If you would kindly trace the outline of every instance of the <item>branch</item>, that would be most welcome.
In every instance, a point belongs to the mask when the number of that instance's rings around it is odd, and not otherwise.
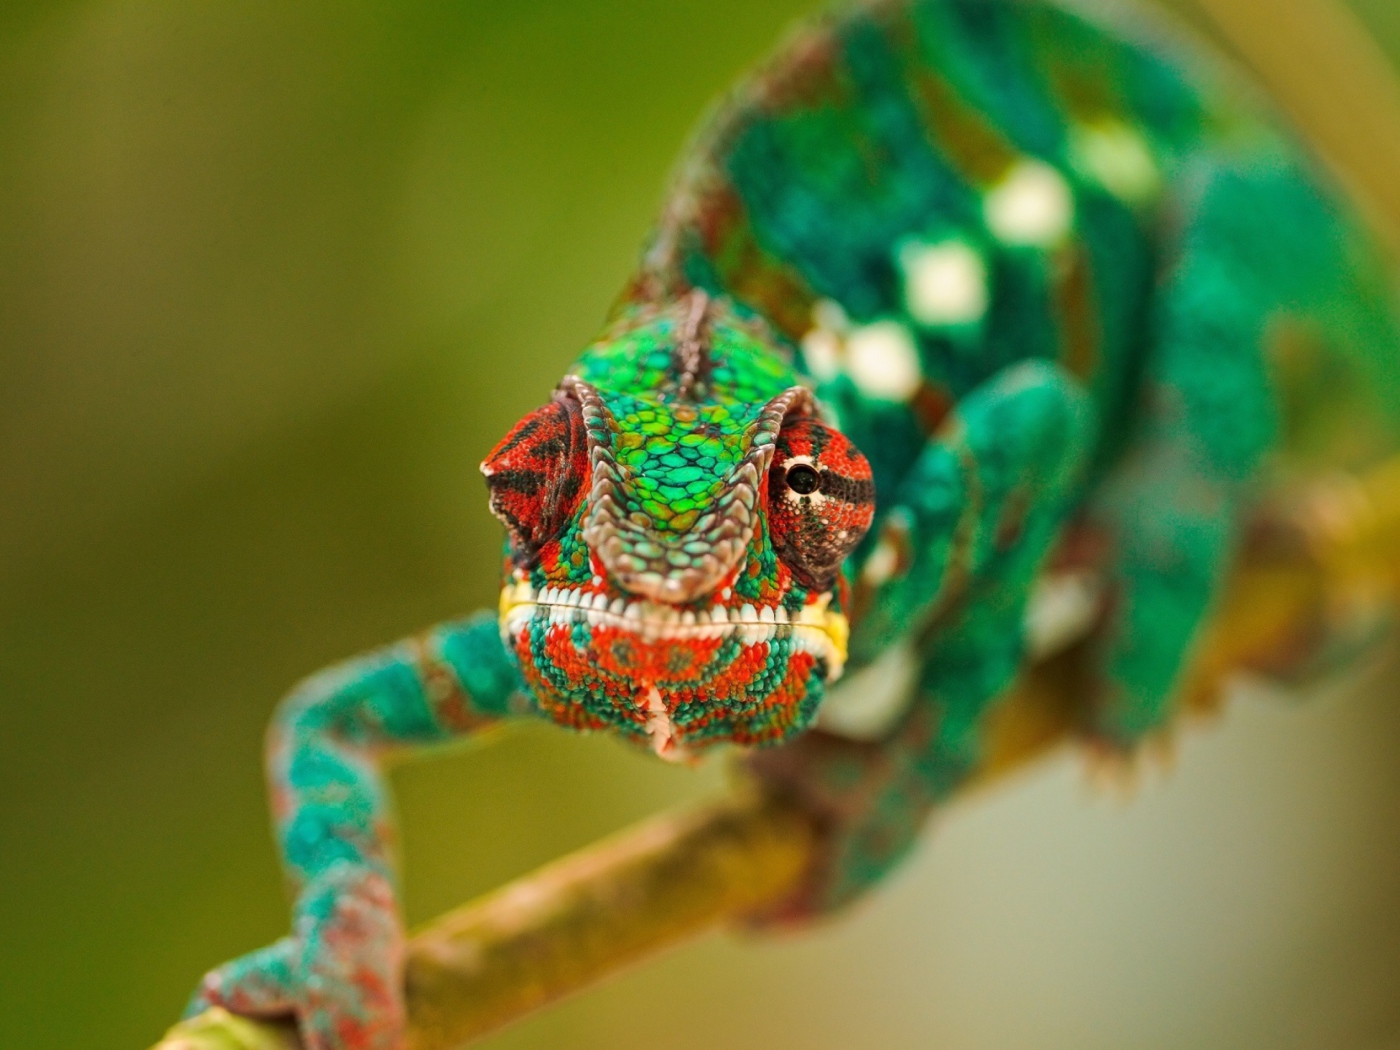
[[[730,916],[742,915],[780,897],[802,875],[815,843],[814,831],[802,814],[765,802],[755,793],[741,793],[694,811],[662,816],[549,865],[431,923],[411,938],[405,974],[413,1050],[447,1050],[465,1043],[632,962],[704,932]],[[157,1050],[296,1050],[301,1045],[286,1025],[252,1022],[215,1008],[171,1030]]]

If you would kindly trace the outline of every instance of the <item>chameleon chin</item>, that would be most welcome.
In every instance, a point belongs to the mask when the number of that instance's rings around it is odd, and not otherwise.
[[[1093,685],[1081,729],[1101,746],[1124,753],[1172,724],[1184,668],[1270,479],[1343,466],[1396,447],[1400,332],[1387,259],[1322,169],[1226,70],[1186,42],[1120,8],[1036,0],[882,0],[848,7],[810,24],[726,97],[690,143],[638,268],[604,325],[547,402],[513,429],[483,463],[493,511],[507,526],[501,609],[451,622],[308,679],[283,702],[269,734],[268,766],[279,847],[296,900],[291,936],[209,973],[190,1006],[296,1017],[307,1050],[399,1050],[404,1041],[403,932],[396,904],[383,752],[447,740],[506,717],[545,717],[577,731],[608,730],[671,759],[724,743],[771,745],[744,756],[756,777],[827,805],[821,860],[783,916],[801,922],[866,893],[907,853],[931,807],[979,768],[984,722],[1026,661],[1029,600],[1048,569],[1073,567],[1106,597],[1083,649]],[[900,666],[906,702],[859,747],[805,730],[842,669],[878,668],[887,654]]]

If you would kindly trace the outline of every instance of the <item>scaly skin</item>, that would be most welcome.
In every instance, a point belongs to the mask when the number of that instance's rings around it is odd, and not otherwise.
[[[641,265],[603,331],[544,406],[517,426],[484,462],[493,510],[508,527],[502,608],[313,678],[287,700],[270,733],[269,782],[295,907],[292,936],[209,974],[191,1006],[298,1016],[308,1050],[393,1050],[402,1037],[401,954],[385,793],[375,760],[386,748],[440,741],[502,716],[544,716],[577,731],[608,730],[671,759],[725,743],[754,745],[750,770],[821,815],[827,844],[802,889],[765,919],[798,922],[859,897],[907,851],[929,809],[978,767],[981,722],[1023,664],[1028,597],[1049,564],[1092,571],[1105,598],[1090,648],[1100,683],[1084,733],[1120,751],[1169,725],[1182,667],[1234,554],[1245,515],[1279,473],[1361,461],[1393,443],[1400,338],[1385,265],[1337,194],[1240,86],[1155,28],[1103,22],[1040,0],[905,0],[856,7],[805,29],[716,110],[688,151]],[[830,682],[891,652],[914,667],[908,698],[871,739],[852,741],[809,729]],[[1321,387],[1349,424],[1345,442],[1314,407]]]

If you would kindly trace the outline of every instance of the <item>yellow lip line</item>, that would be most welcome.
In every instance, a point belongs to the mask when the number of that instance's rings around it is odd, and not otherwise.
[[[523,608],[562,610],[586,614],[593,613],[607,622],[622,625],[648,626],[655,630],[661,630],[668,636],[709,631],[717,627],[765,627],[816,630],[831,636],[833,631],[830,625],[834,621],[845,624],[846,618],[843,614],[826,612],[822,623],[808,621],[786,622],[729,619],[717,622],[713,621],[690,623],[662,623],[653,618],[630,617],[609,611],[583,609],[575,605],[526,601],[502,605],[501,613],[506,615]],[[836,632],[840,632],[843,628],[837,627]]]
[[[533,590],[524,585],[504,587],[501,594],[500,615],[503,627],[508,619],[518,619],[524,610],[548,609],[580,614],[593,624],[621,628],[655,641],[727,636],[740,629],[771,631],[770,637],[794,637],[801,630],[815,633],[826,643],[831,678],[838,676],[846,660],[849,625],[845,615],[825,610],[826,598],[815,608],[809,607],[807,619],[769,622],[757,619],[681,622],[675,607],[655,606],[666,612],[665,618],[646,614],[651,608],[641,603],[629,603],[628,607],[638,610],[630,615],[585,604],[542,602],[535,599]],[[814,612],[822,617],[816,622]],[[727,617],[728,607],[719,606],[725,611]]]

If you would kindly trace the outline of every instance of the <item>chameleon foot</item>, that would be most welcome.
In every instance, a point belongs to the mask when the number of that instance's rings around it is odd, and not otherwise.
[[[1178,760],[1179,742],[1175,728],[1167,728],[1153,733],[1129,745],[1103,737],[1090,738],[1085,746],[1087,780],[1096,792],[1122,802],[1130,802],[1138,795],[1147,781],[1155,776],[1164,778],[1174,770]]]
[[[298,907],[293,936],[221,966],[204,977],[189,1006],[189,1016],[214,1006],[252,1017],[295,1016],[305,1050],[400,1050],[405,1024],[401,977],[404,940],[388,882],[382,875],[340,864],[310,884]]]

